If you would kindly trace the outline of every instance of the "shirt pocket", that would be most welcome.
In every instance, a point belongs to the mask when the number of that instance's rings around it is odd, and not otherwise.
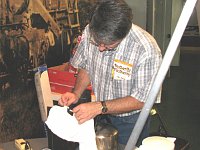
[[[131,80],[119,80],[113,79],[113,84],[112,86],[113,90],[113,94],[115,98],[118,98],[128,96],[131,94]]]

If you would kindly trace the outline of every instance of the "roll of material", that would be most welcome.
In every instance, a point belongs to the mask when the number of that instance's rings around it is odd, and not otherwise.
[[[153,136],[145,138],[142,142],[142,145],[136,150],[174,150],[175,147],[175,143],[174,142],[176,138],[169,138],[158,136]]]

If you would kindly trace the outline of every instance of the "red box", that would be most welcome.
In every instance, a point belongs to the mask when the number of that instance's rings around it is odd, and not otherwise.
[[[71,92],[74,87],[76,80],[77,73],[77,69],[76,69],[73,67],[68,63],[65,63],[61,65],[48,68],[48,73],[49,79],[51,90],[52,92],[59,93],[63,94],[63,93],[67,92]],[[91,86],[87,86],[89,87],[87,89],[91,90]]]

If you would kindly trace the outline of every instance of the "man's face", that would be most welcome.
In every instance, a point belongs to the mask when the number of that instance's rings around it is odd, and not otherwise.
[[[95,46],[98,47],[100,52],[107,51],[112,51],[120,44],[121,40],[114,42],[111,44],[107,45],[103,43],[99,43],[95,42],[95,41],[91,36],[90,41],[90,43]]]

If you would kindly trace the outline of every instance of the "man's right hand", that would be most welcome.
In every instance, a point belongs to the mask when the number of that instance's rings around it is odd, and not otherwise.
[[[77,102],[79,98],[78,99],[78,95],[77,97],[76,94],[69,92],[67,92],[63,94],[62,93],[61,98],[58,102],[59,105],[64,106],[70,106],[72,104]]]

